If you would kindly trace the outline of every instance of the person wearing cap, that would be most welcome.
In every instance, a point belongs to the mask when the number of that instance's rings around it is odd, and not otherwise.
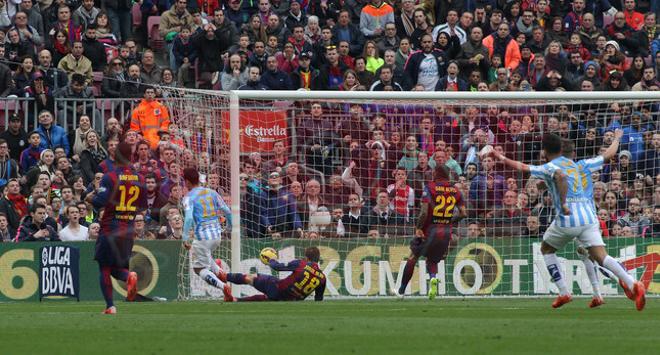
[[[278,171],[269,172],[267,181],[268,186],[263,193],[263,207],[261,215],[261,225],[266,226],[266,233],[271,236],[292,237],[302,238],[303,234],[301,219],[297,212],[297,203],[295,198],[288,189],[282,187],[282,177]]]
[[[636,175],[636,171],[632,163],[632,155],[630,151],[626,150],[622,150],[618,155],[619,160],[618,165],[618,170],[621,174],[621,179],[623,183],[630,183],[634,180]]]
[[[319,70],[311,66],[313,55],[314,54],[310,51],[300,53],[298,60],[298,68],[290,74],[292,84],[294,89],[318,90],[318,78],[320,74]]]
[[[35,70],[32,76],[32,81],[25,91],[28,96],[35,99],[37,111],[40,111],[46,109],[53,112],[55,103],[53,97],[53,90],[46,82],[44,74],[41,70]],[[29,107],[30,114],[34,114],[34,107]]]
[[[289,9],[285,16],[284,23],[287,28],[293,31],[298,25],[304,28],[307,24],[308,18],[307,14],[301,8],[301,0],[292,0],[289,5]]]
[[[9,118],[9,124],[6,131],[2,132],[0,135],[0,139],[4,139],[8,143],[9,154],[10,158],[18,162],[20,159],[21,153],[26,147],[28,143],[28,138],[27,134],[24,129],[21,128],[21,118],[16,114],[12,114]]]
[[[595,88],[601,86],[600,70],[600,66],[597,61],[591,60],[584,63],[584,74],[578,78],[578,82],[581,82],[583,80],[589,80],[594,83]]]

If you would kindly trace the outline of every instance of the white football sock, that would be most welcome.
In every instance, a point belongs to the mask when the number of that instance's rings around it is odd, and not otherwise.
[[[603,264],[602,266],[614,273],[619,279],[624,281],[630,290],[632,290],[635,282],[634,278],[628,274],[626,270],[613,258],[608,255],[603,259]]]
[[[205,268],[200,271],[199,276],[206,282],[210,285],[217,288],[222,289],[223,289],[224,285],[224,283],[218,279],[216,275],[207,269]]]
[[[556,254],[552,253],[553,254],[545,254],[543,255],[546,266],[550,274],[551,278],[558,288],[560,295],[566,295],[570,294],[565,283],[561,270],[561,266]]]
[[[217,275],[218,273],[221,269],[215,262],[215,260],[212,260],[211,264],[210,262],[210,266],[211,272],[212,272]]]
[[[584,264],[586,272],[590,281],[591,285],[592,285],[593,295],[597,297],[601,297],[599,286],[599,280],[595,264],[591,260],[588,256],[582,255],[580,253],[580,257]]]

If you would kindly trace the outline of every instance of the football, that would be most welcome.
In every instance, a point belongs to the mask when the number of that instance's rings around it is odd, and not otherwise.
[[[267,247],[263,249],[262,249],[260,253],[260,260],[263,264],[268,265],[269,265],[269,260],[272,259],[276,259],[277,257],[277,253],[275,249],[271,247]]]

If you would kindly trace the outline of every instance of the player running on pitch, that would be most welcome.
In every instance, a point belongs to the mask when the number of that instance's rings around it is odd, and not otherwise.
[[[225,299],[230,298],[235,301],[296,301],[303,300],[313,292],[315,293],[315,301],[322,301],[326,283],[326,277],[321,270],[318,264],[320,257],[320,250],[316,247],[310,247],[305,250],[305,259],[297,259],[292,261],[287,264],[279,263],[274,257],[269,259],[268,263],[271,268],[276,271],[289,271],[293,272],[287,277],[282,279],[266,274],[250,275],[239,273],[230,273],[222,276],[228,281],[235,284],[249,284],[262,293],[257,295],[236,299],[230,294],[225,293]]]
[[[577,161],[576,163],[587,178],[587,185],[583,186],[586,196],[593,201],[593,182],[592,173],[601,170],[606,162],[616,155],[623,132],[622,130],[616,129],[615,136],[611,144],[601,155],[591,158]],[[598,276],[598,267],[594,263],[589,256],[588,250],[576,239],[577,247],[577,252],[585,267],[586,272],[592,286],[593,296],[589,304],[590,308],[598,307],[605,303],[600,292],[600,284]],[[573,160],[575,154],[573,142],[564,138],[562,142],[562,155],[567,158]],[[613,275],[606,269],[600,268],[601,272],[607,277],[616,281]],[[592,207],[596,212],[596,205]]]
[[[410,242],[411,256],[407,259],[403,274],[402,280],[399,290],[395,292],[398,297],[402,298],[409,282],[412,277],[415,265],[420,256],[424,256],[427,260],[426,267],[431,279],[428,296],[432,301],[438,294],[437,264],[446,257],[450,241],[453,224],[467,216],[461,193],[450,183],[449,172],[446,167],[439,165],[434,170],[433,182],[427,183],[424,187],[420,212],[417,223],[416,237]]]
[[[192,248],[192,264],[194,272],[210,285],[222,290],[224,294],[232,295],[230,285],[224,283],[218,276],[221,272],[221,267],[213,260],[213,252],[220,246],[222,229],[220,219],[220,212],[224,213],[229,228],[232,228],[231,211],[218,193],[211,189],[199,186],[199,174],[195,168],[185,168],[183,174],[184,181],[189,192],[184,199],[185,215],[184,225],[182,238],[187,249]],[[192,246],[188,241],[194,223],[195,228]]]
[[[623,282],[624,290],[631,292],[637,309],[641,311],[645,305],[645,288],[643,284],[631,277],[621,265],[606,252],[594,209],[592,197],[584,190],[592,176],[585,174],[585,168],[580,166],[571,160],[562,156],[562,142],[560,137],[554,134],[544,134],[542,141],[543,150],[548,163],[538,166],[529,165],[509,159],[496,152],[490,153],[510,167],[520,171],[531,173],[532,177],[543,179],[552,197],[556,212],[556,217],[544,234],[541,249],[548,271],[559,290],[559,295],[552,305],[556,309],[573,300],[562,275],[561,266],[555,252],[564,247],[567,243],[576,238],[586,247],[591,258],[599,264],[613,273]]]
[[[131,167],[130,158],[132,151],[131,145],[124,143],[120,143],[117,148],[116,164],[114,169],[103,176],[99,188],[87,195],[86,200],[99,209],[103,209],[103,213],[100,223],[100,233],[96,242],[95,259],[99,263],[101,291],[106,302],[105,314],[116,314],[116,308],[113,302],[113,289],[110,277],[126,282],[128,301],[133,301],[137,293],[137,284],[138,278],[136,273],[128,271],[134,240],[134,219],[136,215],[142,213],[147,207],[146,187],[143,178]]]

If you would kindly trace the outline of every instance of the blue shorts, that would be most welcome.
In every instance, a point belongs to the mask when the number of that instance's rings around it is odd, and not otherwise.
[[[264,274],[258,274],[253,283],[253,287],[264,294],[268,297],[268,299],[276,301],[280,299],[279,291],[278,286],[279,279],[273,276]]]
[[[134,242],[133,238],[125,238],[114,236],[108,236],[100,235],[96,241],[95,254],[95,260],[102,266],[106,266],[124,268],[128,268]]]

